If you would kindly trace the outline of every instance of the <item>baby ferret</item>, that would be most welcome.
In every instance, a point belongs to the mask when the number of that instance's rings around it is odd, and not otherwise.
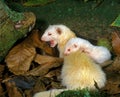
[[[88,41],[84,39],[75,37],[76,38],[71,38],[67,43],[65,47],[64,54],[67,55],[68,55],[72,52],[78,51],[76,50],[82,51],[88,54],[94,61],[98,63],[102,63],[110,59],[111,57],[110,51],[105,47],[101,46],[96,46],[92,44]]]
[[[88,88],[90,90],[96,90],[95,82],[96,84],[97,82],[97,86],[100,88],[104,87],[106,82],[106,76],[104,72],[99,65],[92,60],[86,53],[78,51],[74,52],[73,52],[68,55],[69,56],[64,56],[64,64],[63,64],[61,76],[62,80],[62,84],[68,89],[79,89]]]

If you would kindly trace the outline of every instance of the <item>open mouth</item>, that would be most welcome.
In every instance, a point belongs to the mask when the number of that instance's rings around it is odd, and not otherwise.
[[[54,45],[54,40],[51,40],[50,42],[50,46],[53,47],[54,47],[55,43]]]
[[[57,44],[58,43],[54,40],[49,40],[51,41],[46,41],[49,46],[51,47],[55,47]]]

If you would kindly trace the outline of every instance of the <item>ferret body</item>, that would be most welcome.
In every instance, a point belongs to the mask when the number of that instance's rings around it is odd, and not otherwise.
[[[108,49],[102,46],[95,46],[93,45],[88,41],[84,39],[79,38],[75,37],[77,38],[71,38],[67,43],[65,47],[65,48],[64,54],[67,55],[68,55],[72,52],[74,52],[78,50],[82,51],[86,53],[97,63],[102,63],[110,59],[111,57],[111,55]]]
[[[45,31],[41,38],[41,40],[46,41],[46,42],[49,41],[50,42],[50,46],[53,47],[54,47],[58,44],[57,48],[58,48],[60,54],[58,55],[61,57],[63,57],[64,53],[63,55],[64,49],[64,48],[68,40],[74,37],[76,37],[75,33],[66,26],[64,25],[50,25]]]
[[[106,79],[106,75],[105,74],[99,65],[94,62],[86,53],[78,51],[71,53],[67,56],[64,56],[64,64],[63,64],[61,77],[62,79],[62,84],[68,88],[66,89],[80,89],[87,88],[91,90],[96,90],[95,83],[97,83],[98,87],[101,88],[105,86]]]

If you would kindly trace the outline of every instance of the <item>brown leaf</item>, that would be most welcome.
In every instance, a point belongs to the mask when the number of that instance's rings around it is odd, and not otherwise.
[[[107,73],[107,81],[106,86],[102,89],[106,91],[106,93],[113,94],[119,94],[120,92],[120,74],[116,73],[112,72],[114,73]]]
[[[112,46],[114,51],[116,55],[120,56],[120,34],[117,32],[113,32],[112,35]]]
[[[9,97],[23,97],[23,95],[22,91],[18,88],[16,87],[14,82],[10,82],[9,81],[5,82],[5,84],[6,85]]]
[[[120,57],[119,56],[114,58],[114,62],[109,66],[104,69],[108,72],[120,72]]]
[[[26,75],[41,76],[45,75],[46,73],[48,73],[49,70],[52,68],[59,67],[62,63],[63,62],[63,59],[62,58],[57,58],[58,57],[42,56],[42,55],[39,55],[37,54],[37,56],[35,57],[35,62],[37,62],[38,64],[41,64],[42,63],[43,64],[31,70],[31,71],[28,72],[28,73],[26,73]],[[47,57],[45,58],[45,57]],[[45,59],[45,60],[44,60]]]
[[[56,63],[52,62],[54,63],[47,63],[41,66],[39,66],[33,69],[27,73],[26,74],[26,75],[39,76],[44,76],[47,72],[48,74],[48,71],[52,68],[60,66],[60,63]]]
[[[64,87],[60,84],[62,83],[52,81],[51,83],[52,89],[56,89],[57,87],[57,89],[62,88]]]
[[[24,93],[25,93],[25,97],[33,97],[33,94],[31,90],[25,90]]]
[[[44,82],[40,79],[42,78],[38,78],[35,85],[33,89],[33,94],[39,92],[47,90],[46,89]]]
[[[51,78],[56,76],[58,80],[59,78],[60,80],[60,73],[61,75],[60,69],[54,69],[56,70],[51,70],[50,72],[45,75],[45,77]]]
[[[4,94],[2,85],[1,84],[0,82],[0,97],[3,97]]]
[[[26,73],[29,69],[32,61],[36,53],[35,48],[31,45],[29,44],[25,41],[23,42],[20,44],[19,44],[12,49],[6,57],[6,59],[5,60],[10,71],[14,73],[16,75],[18,75]]]
[[[34,61],[38,63],[39,64],[43,64],[53,62],[62,62],[64,60],[62,58],[52,57],[50,56],[37,54],[34,59]]]

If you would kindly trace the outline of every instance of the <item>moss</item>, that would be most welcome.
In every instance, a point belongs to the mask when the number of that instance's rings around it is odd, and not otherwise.
[[[98,39],[97,45],[99,46],[103,46],[109,49],[110,50],[112,50],[112,48],[111,44],[108,39],[103,38],[99,38],[101,39]]]
[[[15,22],[21,20],[25,19],[24,18],[24,14],[22,13],[17,12],[10,9],[5,3],[1,1],[2,2],[0,2],[2,6],[1,5],[1,9],[4,9],[7,14],[12,21]]]
[[[81,90],[71,90],[65,91],[55,97],[108,97],[108,95],[104,93],[102,93],[99,91],[89,91],[88,89],[85,89]]]

